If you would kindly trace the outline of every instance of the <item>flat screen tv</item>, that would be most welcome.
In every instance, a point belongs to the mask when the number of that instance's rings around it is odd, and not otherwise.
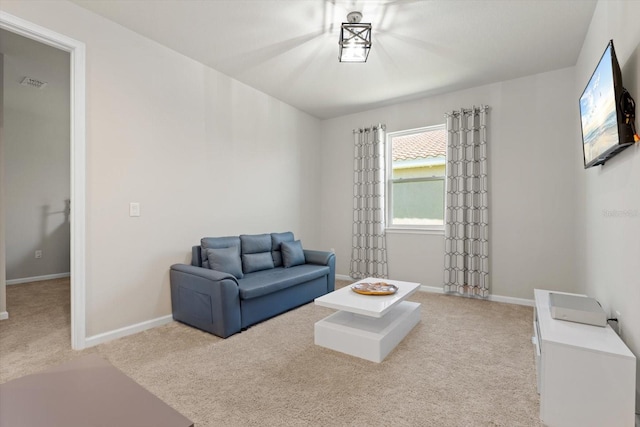
[[[614,49],[613,40],[611,40],[605,50],[579,101],[580,109],[584,162],[585,168],[603,164],[609,159],[634,143],[632,125],[626,123],[629,117],[625,115],[625,106],[629,101],[625,98],[630,97],[623,87],[621,71]]]

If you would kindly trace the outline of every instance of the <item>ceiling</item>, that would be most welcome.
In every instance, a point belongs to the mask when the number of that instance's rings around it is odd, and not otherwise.
[[[70,84],[70,54],[66,52],[0,28],[0,54],[4,55],[4,95],[5,101],[10,100],[10,107],[15,110],[35,115],[42,114],[68,114],[68,110],[55,107],[69,104]],[[29,77],[48,83],[42,88],[38,89],[20,84],[25,77]]]
[[[72,0],[77,4],[321,119],[344,115],[407,100],[525,76],[575,65],[595,8],[596,0],[444,0],[418,1],[256,0]],[[373,45],[367,63],[339,63],[338,58],[338,31],[348,12],[356,10],[363,12],[362,22],[371,22],[373,27]]]

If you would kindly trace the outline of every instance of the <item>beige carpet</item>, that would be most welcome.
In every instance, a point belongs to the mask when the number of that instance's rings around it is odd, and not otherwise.
[[[422,303],[422,321],[382,363],[377,364],[315,346],[313,342],[313,324],[334,311],[309,304],[255,326],[225,340],[176,322],[79,352],[70,350],[68,280],[58,280],[6,287],[10,319],[0,322],[0,383],[46,368],[88,353],[96,352],[201,427],[208,426],[538,426],[539,399],[535,389],[535,373],[531,335],[532,308],[419,292],[409,299]]]

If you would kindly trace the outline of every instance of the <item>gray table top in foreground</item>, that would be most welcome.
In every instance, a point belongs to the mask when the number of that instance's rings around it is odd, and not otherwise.
[[[0,427],[63,427],[114,427],[140,426],[167,427],[193,427],[193,423],[106,361],[97,355],[93,354],[73,360],[41,372],[16,379],[0,385]]]

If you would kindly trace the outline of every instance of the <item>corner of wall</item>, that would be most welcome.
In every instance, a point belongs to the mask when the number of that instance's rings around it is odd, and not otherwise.
[[[4,56],[0,53],[0,82],[3,82],[0,86],[0,320],[4,318],[8,318],[8,314],[6,311],[6,273],[5,256],[4,205],[4,154],[4,105]]]

